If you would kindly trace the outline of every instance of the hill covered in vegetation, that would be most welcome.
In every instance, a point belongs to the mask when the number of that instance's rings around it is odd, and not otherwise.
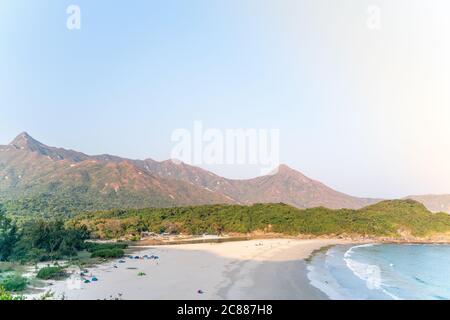
[[[300,209],[284,204],[257,204],[249,206],[233,205],[212,205],[170,208],[157,208],[126,210],[118,210],[84,213],[77,216],[68,223],[75,227],[85,226],[95,237],[107,239],[134,236],[139,236],[141,232],[199,234],[247,233],[258,232],[277,233],[295,236],[302,235],[323,236],[327,235],[383,237],[398,238],[421,238],[450,235],[450,215],[443,213],[431,213],[421,204],[412,200],[385,201],[357,210],[346,209],[334,210],[321,207],[309,209]]]

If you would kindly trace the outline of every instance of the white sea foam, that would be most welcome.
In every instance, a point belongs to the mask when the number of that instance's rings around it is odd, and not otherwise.
[[[354,253],[356,249],[366,247],[371,247],[377,244],[365,244],[352,247],[344,254],[344,260],[347,266],[353,273],[357,277],[365,282],[368,289],[373,290],[379,290],[392,298],[396,300],[400,300],[400,298],[391,293],[384,288],[383,287],[383,281],[381,275],[381,268],[377,265],[373,265],[364,263],[351,259],[352,254]]]
[[[349,258],[352,253],[353,253],[355,249],[360,248],[367,247],[371,247],[376,245],[378,244],[371,243],[367,244],[364,244],[351,247],[349,250],[348,249],[344,255],[344,258]]]
[[[346,246],[338,246],[314,258],[308,267],[308,277],[312,285],[326,294],[332,299],[425,299],[450,299],[450,284],[448,276],[450,272],[450,245],[411,245],[368,244],[350,247]],[[376,248],[368,248],[375,245],[380,245]]]

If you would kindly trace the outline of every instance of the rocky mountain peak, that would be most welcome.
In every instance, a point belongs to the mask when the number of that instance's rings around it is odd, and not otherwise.
[[[41,149],[44,145],[42,144],[33,138],[26,132],[21,132],[9,145],[18,149],[33,151],[37,151]]]

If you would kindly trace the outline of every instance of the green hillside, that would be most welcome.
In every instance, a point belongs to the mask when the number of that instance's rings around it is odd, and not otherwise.
[[[59,187],[58,191],[44,189],[39,193],[12,200],[0,200],[4,205],[8,213],[16,217],[20,216],[26,218],[45,217],[52,218],[57,217],[66,218],[72,216],[81,211],[104,210],[120,207],[123,208],[136,208],[149,206],[168,207],[175,205],[171,202],[157,195],[150,196],[147,194],[136,192],[129,192],[124,190],[119,193],[112,191],[106,193],[102,193],[92,189],[88,186],[81,186],[77,187]]]
[[[290,235],[359,235],[395,237],[399,238],[405,235],[421,237],[450,233],[450,215],[443,213],[431,213],[420,203],[410,200],[398,200],[394,201],[386,201],[358,210],[351,210],[347,209],[335,210],[323,208],[299,209],[283,204],[258,204],[250,206],[228,205],[216,205],[170,208],[156,208],[129,210],[115,210],[81,214],[69,222],[75,226],[85,225],[96,236],[102,238],[116,238],[125,236],[136,235],[143,231],[193,234],[248,233],[258,231],[280,233]]]

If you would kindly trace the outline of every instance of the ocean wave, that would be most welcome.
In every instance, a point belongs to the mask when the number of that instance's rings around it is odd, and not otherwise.
[[[396,300],[411,299],[450,299],[450,282],[448,276],[450,267],[450,246],[408,244],[396,245],[372,243],[361,245],[333,247],[324,254],[317,255],[311,262],[308,268],[308,277],[312,285],[320,290],[332,299],[392,299]],[[376,248],[369,248],[373,246],[379,246]]]
[[[395,300],[400,300],[400,298],[395,295],[391,293],[383,287],[383,280],[381,276],[381,269],[378,265],[374,265],[361,262],[351,259],[352,254],[359,248],[375,246],[377,244],[365,244],[352,247],[347,251],[345,253],[343,258],[347,267],[351,270],[354,275],[366,283],[367,288],[371,290],[379,290],[390,297]]]
[[[354,253],[354,250],[359,248],[370,247],[377,245],[379,244],[373,243],[367,243],[369,244],[364,244],[351,247],[350,249],[345,252],[344,257],[345,258],[349,258],[352,253]]]

